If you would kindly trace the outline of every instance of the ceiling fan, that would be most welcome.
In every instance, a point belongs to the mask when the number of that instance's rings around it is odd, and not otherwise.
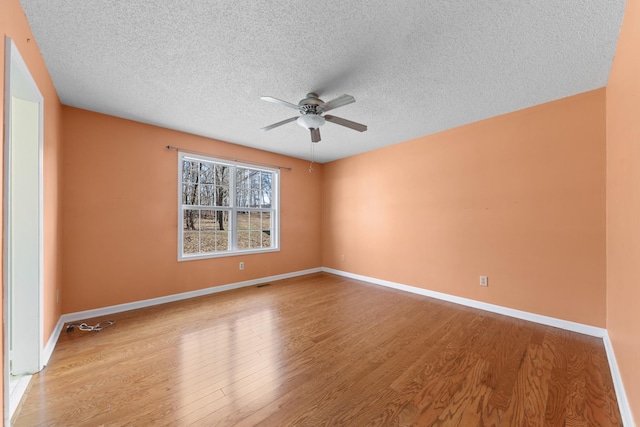
[[[327,102],[325,102],[319,98],[318,94],[311,92],[296,105],[270,96],[262,96],[261,99],[265,101],[271,102],[298,110],[301,116],[295,116],[262,128],[261,131],[267,131],[275,128],[295,120],[301,126],[310,130],[312,143],[321,141],[319,128],[327,121],[336,124],[347,127],[356,131],[363,132],[367,130],[367,126],[359,123],[331,115],[322,115],[326,112],[351,103],[355,102],[355,97],[346,94]]]

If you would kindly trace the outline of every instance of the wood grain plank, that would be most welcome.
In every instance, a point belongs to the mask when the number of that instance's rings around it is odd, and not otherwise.
[[[401,426],[622,425],[602,341],[593,338],[324,273],[272,282],[270,286],[245,288],[118,314],[104,318],[86,320],[91,324],[104,320],[116,320],[116,325],[97,333],[63,332],[46,369],[34,376],[12,425],[20,426],[65,426],[74,425],[145,426],[231,426],[316,425]]]

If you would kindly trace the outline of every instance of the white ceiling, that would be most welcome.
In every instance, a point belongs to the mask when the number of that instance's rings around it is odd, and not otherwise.
[[[233,1],[49,0],[20,0],[63,104],[306,159],[310,158],[310,132],[293,122],[265,133],[258,129],[297,114],[294,110],[258,99],[264,94],[295,103],[315,90],[326,102],[344,93],[355,96],[356,103],[333,110],[331,114],[368,125],[368,132],[360,133],[328,122],[321,129],[322,141],[314,146],[316,161],[326,162],[490,117],[605,86],[609,75],[625,4],[624,0],[501,0],[305,1],[237,0]]]

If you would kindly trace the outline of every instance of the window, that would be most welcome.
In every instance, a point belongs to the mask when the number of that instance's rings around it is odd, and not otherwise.
[[[279,174],[278,170],[235,163],[183,153],[179,153],[179,260],[197,259],[232,255],[242,253],[264,252],[278,250],[278,184]]]

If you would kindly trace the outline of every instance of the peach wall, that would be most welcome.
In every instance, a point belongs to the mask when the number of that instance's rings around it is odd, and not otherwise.
[[[44,98],[44,242],[44,341],[48,341],[61,314],[60,305],[56,301],[56,291],[60,286],[61,271],[60,230],[59,212],[60,208],[58,188],[60,183],[59,169],[60,165],[60,102],[37,45],[28,25],[25,15],[18,0],[1,0],[0,5],[0,34],[2,38],[0,48],[0,55],[2,62],[0,69],[0,116],[0,132],[4,142],[4,82],[5,36],[13,39],[38,86]],[[0,165],[0,184],[2,188],[3,166],[3,161]],[[2,385],[2,378],[0,378],[0,388]],[[3,224],[1,213],[0,220]]]
[[[311,175],[308,171],[308,162],[179,132],[68,107],[63,107],[64,138],[63,159],[63,229],[65,238],[63,244],[64,312],[68,313],[163,296],[257,278],[321,267],[321,196],[322,168],[320,164]],[[219,155],[294,167],[292,172],[281,172],[281,252],[182,262],[177,262],[177,152],[166,150],[167,144]],[[238,261],[245,261],[245,270],[239,272]]]
[[[628,0],[618,45],[607,89],[606,113],[607,121],[607,326],[628,398],[636,421],[640,420],[640,188],[640,1]]]
[[[323,197],[323,266],[549,316],[601,327],[605,325],[605,91],[601,89],[326,164]],[[489,288],[479,287],[479,275],[489,276]]]

